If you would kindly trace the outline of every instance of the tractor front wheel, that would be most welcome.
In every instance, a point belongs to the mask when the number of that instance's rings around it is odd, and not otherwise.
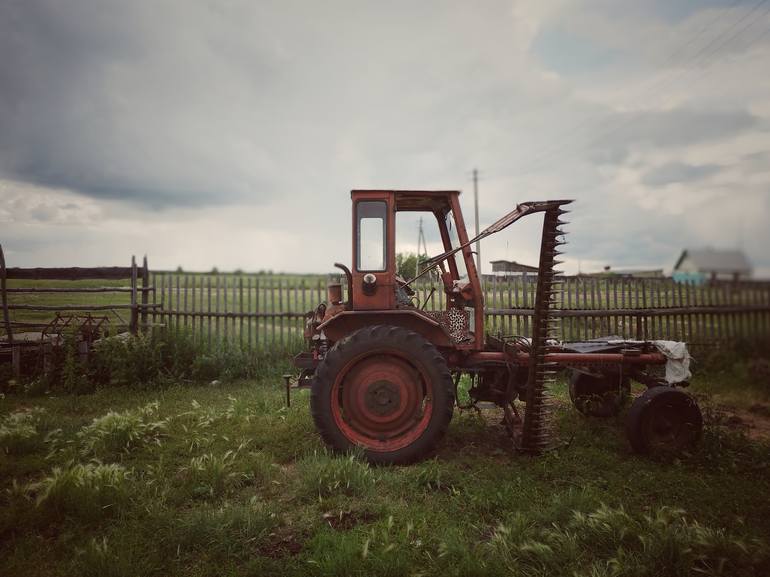
[[[325,442],[335,451],[345,452],[359,446],[369,461],[384,464],[403,464],[413,462],[430,454],[445,434],[452,416],[454,401],[454,390],[450,372],[444,358],[433,345],[419,334],[397,326],[377,325],[361,329],[336,343],[318,367],[311,393],[311,411],[316,426]]]

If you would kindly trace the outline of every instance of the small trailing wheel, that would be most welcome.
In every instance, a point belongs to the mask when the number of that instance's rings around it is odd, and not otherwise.
[[[392,464],[409,463],[427,456],[445,434],[452,416],[454,401],[454,386],[445,359],[431,343],[417,333],[396,326],[377,325],[361,329],[336,343],[318,367],[311,394],[311,409],[315,424],[326,444],[336,451],[344,452],[356,447],[362,448],[367,459],[375,463]]]
[[[701,437],[703,424],[701,411],[693,397],[680,389],[660,385],[647,390],[634,401],[627,416],[626,432],[632,448],[637,452],[645,454],[669,454],[681,452],[694,446]]]
[[[572,371],[569,385],[570,397],[575,408],[584,415],[605,418],[618,414],[625,404],[629,396],[630,386],[628,378],[609,375],[605,376],[596,376],[576,371]]]

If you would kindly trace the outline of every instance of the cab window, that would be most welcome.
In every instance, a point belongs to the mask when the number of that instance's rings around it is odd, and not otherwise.
[[[386,227],[387,205],[386,201],[359,201],[357,205],[357,271],[386,271]]]

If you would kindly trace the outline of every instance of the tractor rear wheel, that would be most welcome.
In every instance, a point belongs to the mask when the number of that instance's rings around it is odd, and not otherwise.
[[[646,454],[674,454],[691,448],[701,438],[703,421],[701,412],[692,396],[679,389],[666,386],[658,386],[647,390],[634,401],[628,413],[626,423],[626,433],[632,447],[636,452]]]
[[[335,451],[344,452],[360,446],[369,461],[382,464],[406,464],[423,458],[432,452],[446,432],[452,416],[454,401],[454,386],[445,359],[432,344],[419,334],[400,327],[384,325],[376,325],[358,330],[335,344],[318,367],[311,393],[311,411],[316,426],[325,442]]]
[[[607,418],[618,414],[625,404],[629,396],[630,384],[627,377],[620,379],[616,376],[594,376],[577,371],[573,371],[569,383],[569,391],[572,402],[576,409],[584,415],[603,418]]]

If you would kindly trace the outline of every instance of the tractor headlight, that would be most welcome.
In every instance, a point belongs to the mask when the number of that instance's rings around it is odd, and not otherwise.
[[[376,285],[377,279],[375,275],[371,273],[368,273],[363,276],[363,290],[365,294],[370,295],[374,293],[376,289]]]

